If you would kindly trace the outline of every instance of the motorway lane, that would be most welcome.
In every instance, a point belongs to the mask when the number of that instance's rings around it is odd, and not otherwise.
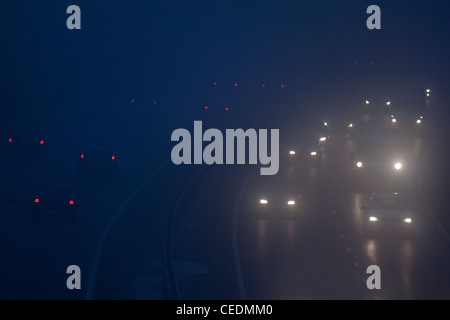
[[[170,135],[168,128],[186,123],[186,119],[166,112],[137,117],[125,114],[104,114],[75,120],[71,123],[53,121],[49,120],[44,129],[50,154],[49,159],[45,161],[18,161],[5,157],[1,158],[1,214],[3,218],[0,225],[1,232],[0,250],[2,257],[2,263],[0,267],[0,298],[5,299],[77,299],[85,297],[93,257],[103,231],[111,217],[142,179],[166,160],[170,150],[166,138]],[[37,184],[45,181],[60,181],[74,183],[78,197],[80,218],[77,224],[60,223],[52,221],[33,224],[30,219],[29,191]],[[100,183],[75,183],[75,168],[76,160],[84,148],[99,147],[110,147],[121,155],[124,163],[125,180],[121,183],[106,184]],[[82,290],[72,292],[66,288],[66,267],[72,264],[80,265],[82,273]]]
[[[350,151],[355,142],[349,135],[333,134],[326,152],[322,169],[310,166],[290,167],[280,174],[296,181],[302,190],[301,213],[298,219],[292,220],[262,219],[247,217],[245,211],[239,210],[238,247],[233,247],[233,228],[232,217],[235,212],[232,205],[222,199],[238,199],[238,192],[232,192],[219,186],[227,186],[225,176],[236,186],[243,185],[245,176],[250,175],[250,168],[216,168],[193,189],[185,204],[179,226],[190,226],[179,230],[180,238],[177,243],[179,257],[189,261],[193,271],[199,275],[183,276],[179,284],[184,298],[203,299],[207,298],[290,299],[399,299],[448,298],[448,244],[440,234],[437,227],[426,213],[418,195],[418,166],[429,145],[429,141],[413,136],[407,146],[410,153],[412,175],[404,183],[396,184],[381,179],[376,184],[355,185],[351,177]],[[422,227],[416,239],[404,238],[396,235],[372,239],[365,236],[362,231],[362,214],[360,208],[368,199],[371,193],[379,190],[405,192],[411,196],[414,205],[421,215],[420,222]],[[368,291],[365,282],[367,278],[366,269],[371,264],[380,265],[382,272],[382,291]],[[236,268],[236,253],[241,264],[236,277],[229,268]],[[212,221],[210,211],[216,213]]]

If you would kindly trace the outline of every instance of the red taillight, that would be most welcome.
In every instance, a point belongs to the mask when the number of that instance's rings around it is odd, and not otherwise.
[[[8,143],[12,143],[12,139],[10,137],[8,141],[10,142]]]
[[[84,158],[84,154],[82,154],[81,157],[82,160]]]
[[[205,110],[209,109],[208,108],[208,106],[205,106]]]
[[[73,199],[72,201],[71,199],[69,202],[70,205],[73,205],[74,203]]]
[[[44,144],[44,140],[41,140],[40,143],[40,145],[43,145]]]
[[[224,109],[227,111],[230,109],[227,107]]]
[[[34,201],[35,203],[39,203],[39,199],[37,197]]]
[[[113,160],[115,160],[115,156],[113,154],[111,158]]]
[[[234,83],[234,86],[237,87],[239,85],[236,83]]]
[[[212,83],[216,86],[217,84],[217,82]]]

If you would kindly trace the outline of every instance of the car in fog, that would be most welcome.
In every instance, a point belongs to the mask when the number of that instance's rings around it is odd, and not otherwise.
[[[247,198],[247,204],[246,209],[250,216],[277,218],[296,218],[299,212],[298,204],[300,197],[295,184],[290,180],[284,180],[270,179],[266,181],[256,181],[253,185],[249,187],[249,195]]]
[[[406,169],[404,143],[401,135],[397,130],[381,129],[370,129],[361,133],[357,140],[355,149],[352,153],[353,157],[353,167],[354,171],[357,176],[376,176],[380,175],[392,177],[403,176]]]
[[[81,153],[78,158],[76,169],[77,180],[82,182],[91,181],[116,181],[122,179],[122,163],[117,154],[112,151],[103,149],[90,149]]]
[[[16,127],[10,134],[8,140],[8,151],[10,155],[15,156],[45,157],[47,153],[46,144],[43,132],[40,128],[26,127]]]
[[[371,235],[376,232],[391,231],[403,231],[407,233],[412,233],[417,221],[412,211],[411,206],[405,195],[400,193],[373,193],[367,205],[361,208],[364,212],[364,230],[367,235]]]
[[[389,120],[391,127],[400,129],[413,130],[419,130],[423,128],[426,124],[426,116],[428,112],[427,109],[421,107],[407,106],[403,106],[405,107],[393,108],[390,111],[390,116]]]
[[[316,165],[320,166],[322,163],[323,149],[323,145],[315,139],[299,139],[296,141],[290,140],[286,142],[282,142],[283,146],[282,151],[284,152],[283,157],[288,163],[293,164],[297,163],[311,165]]]
[[[35,222],[45,219],[53,219],[73,221],[77,220],[78,203],[73,189],[71,185],[66,183],[43,183],[36,188],[32,195],[32,212],[31,210],[32,220]]]

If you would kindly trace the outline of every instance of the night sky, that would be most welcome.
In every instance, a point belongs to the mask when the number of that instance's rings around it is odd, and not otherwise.
[[[4,1],[0,4],[1,22],[0,48],[2,85],[1,90],[3,105],[12,117],[24,112],[40,112],[44,110],[63,112],[80,103],[80,97],[106,96],[113,93],[127,98],[137,93],[154,94],[162,99],[179,96],[178,107],[184,107],[182,98],[205,93],[210,82],[235,83],[251,88],[264,83],[276,85],[285,83],[298,92],[305,88],[318,92],[336,90],[336,85],[349,87],[359,82],[361,78],[413,77],[445,83],[449,80],[448,50],[450,23],[450,3],[446,1],[344,1],[78,1],[74,3],[65,1]],[[366,9],[371,3],[381,7],[382,30],[367,30],[366,25]],[[67,30],[66,25],[66,7],[76,3],[81,9],[81,30]]]

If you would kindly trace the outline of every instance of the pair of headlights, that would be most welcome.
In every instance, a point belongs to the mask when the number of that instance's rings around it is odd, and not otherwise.
[[[287,205],[291,206],[295,205],[295,201],[293,200],[289,200],[288,202],[287,200]],[[260,199],[260,204],[268,204],[268,200],[264,199]]]
[[[378,222],[379,220],[378,218],[374,216],[370,216],[369,219],[370,222]],[[405,223],[412,223],[412,219],[410,218],[404,218],[403,221]]]
[[[401,162],[396,162],[393,167],[396,170],[401,170],[402,168],[403,167]],[[356,167],[359,168],[363,168],[363,162],[359,161],[357,162],[356,163]]]
[[[311,152],[310,153],[311,156],[316,156],[317,154],[317,152],[315,151],[313,151]],[[289,153],[291,154],[289,155],[294,155],[297,153],[293,150],[292,149]]]
[[[422,124],[423,118],[423,116],[421,116],[416,120],[416,124]],[[393,123],[397,123],[397,119],[393,116],[395,115],[391,115],[391,122]]]

